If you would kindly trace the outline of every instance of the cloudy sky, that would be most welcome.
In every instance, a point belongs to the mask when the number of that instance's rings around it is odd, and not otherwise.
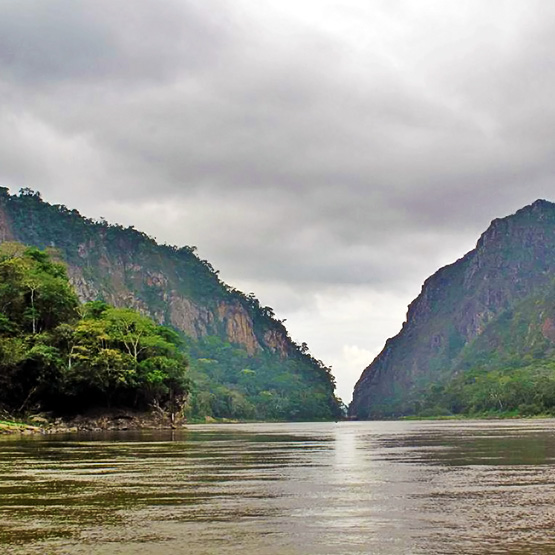
[[[135,226],[165,243],[194,245],[220,271],[223,279],[273,307],[297,342],[307,341],[314,356],[333,366],[342,398],[349,402],[354,382],[390,336],[400,329],[407,307],[428,275],[470,250],[489,222],[539,198],[555,199],[555,3],[549,0],[405,0],[79,0],[1,0],[0,5],[0,184],[16,192],[21,186],[40,190],[45,200],[75,208],[87,216]]]

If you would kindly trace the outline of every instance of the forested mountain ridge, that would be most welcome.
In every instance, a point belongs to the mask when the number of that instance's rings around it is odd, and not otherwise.
[[[291,340],[283,323],[275,318],[272,309],[260,305],[254,294],[246,295],[224,284],[210,264],[197,256],[194,247],[177,247],[157,244],[154,239],[134,229],[87,219],[74,210],[44,202],[39,193],[24,188],[19,195],[10,195],[8,189],[0,188],[0,241],[15,241],[53,251],[66,263],[70,280],[82,302],[100,299],[116,307],[132,308],[151,317],[156,323],[171,326],[186,336],[193,383],[192,410],[195,415],[241,418],[309,419],[335,418],[340,414],[339,404],[334,395],[334,381],[329,369],[309,354],[305,345],[299,346]]]
[[[454,263],[441,269],[425,281],[420,294],[409,306],[406,321],[398,335],[387,341],[383,350],[363,373],[355,387],[350,414],[359,418],[377,418],[426,413],[469,413],[494,410],[538,413],[555,411],[555,315],[555,204],[541,199],[508,217],[494,220],[478,241],[476,248]]]

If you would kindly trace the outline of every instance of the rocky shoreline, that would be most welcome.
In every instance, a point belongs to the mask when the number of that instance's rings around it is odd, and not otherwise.
[[[157,413],[142,413],[119,410],[114,411],[106,411],[77,416],[69,418],[54,417],[42,414],[31,415],[22,422],[0,421],[0,435],[13,435],[54,434],[84,432],[117,431],[159,429],[182,429],[186,425],[184,420],[173,422],[167,417]]]

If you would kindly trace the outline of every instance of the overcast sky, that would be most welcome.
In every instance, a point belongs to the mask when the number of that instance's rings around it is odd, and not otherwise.
[[[192,245],[221,272],[221,278],[273,307],[297,342],[307,341],[314,356],[333,366],[340,395],[347,403],[361,371],[380,352],[386,339],[399,331],[409,302],[419,293],[424,278],[468,252],[493,218],[504,216],[538,198],[555,199],[555,1],[512,0],[227,0],[1,0],[0,5],[0,184],[16,192],[21,186],[40,190],[45,200],[78,209],[84,215],[138,228],[166,243]]]

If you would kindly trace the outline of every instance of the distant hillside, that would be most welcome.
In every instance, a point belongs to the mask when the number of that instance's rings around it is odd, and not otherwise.
[[[555,205],[542,199],[508,217],[495,220],[480,238],[475,249],[456,262],[439,270],[424,283],[421,293],[409,307],[406,321],[398,335],[388,340],[382,352],[363,373],[355,388],[350,414],[362,418],[378,418],[414,414],[468,414],[492,411],[526,414],[553,412],[555,408]]]
[[[13,240],[44,249],[55,249],[67,264],[70,279],[82,301],[102,300],[117,307],[130,307],[152,317],[157,323],[172,326],[186,336],[194,386],[191,408],[193,415],[235,418],[278,419],[333,419],[340,414],[339,404],[334,395],[334,380],[328,368],[291,340],[284,325],[274,317],[272,309],[261,306],[253,295],[246,295],[223,283],[210,263],[198,257],[194,248],[160,245],[152,238],[134,229],[87,219],[74,210],[44,202],[39,193],[24,188],[19,195],[10,195],[8,189],[0,187],[0,242]]]

